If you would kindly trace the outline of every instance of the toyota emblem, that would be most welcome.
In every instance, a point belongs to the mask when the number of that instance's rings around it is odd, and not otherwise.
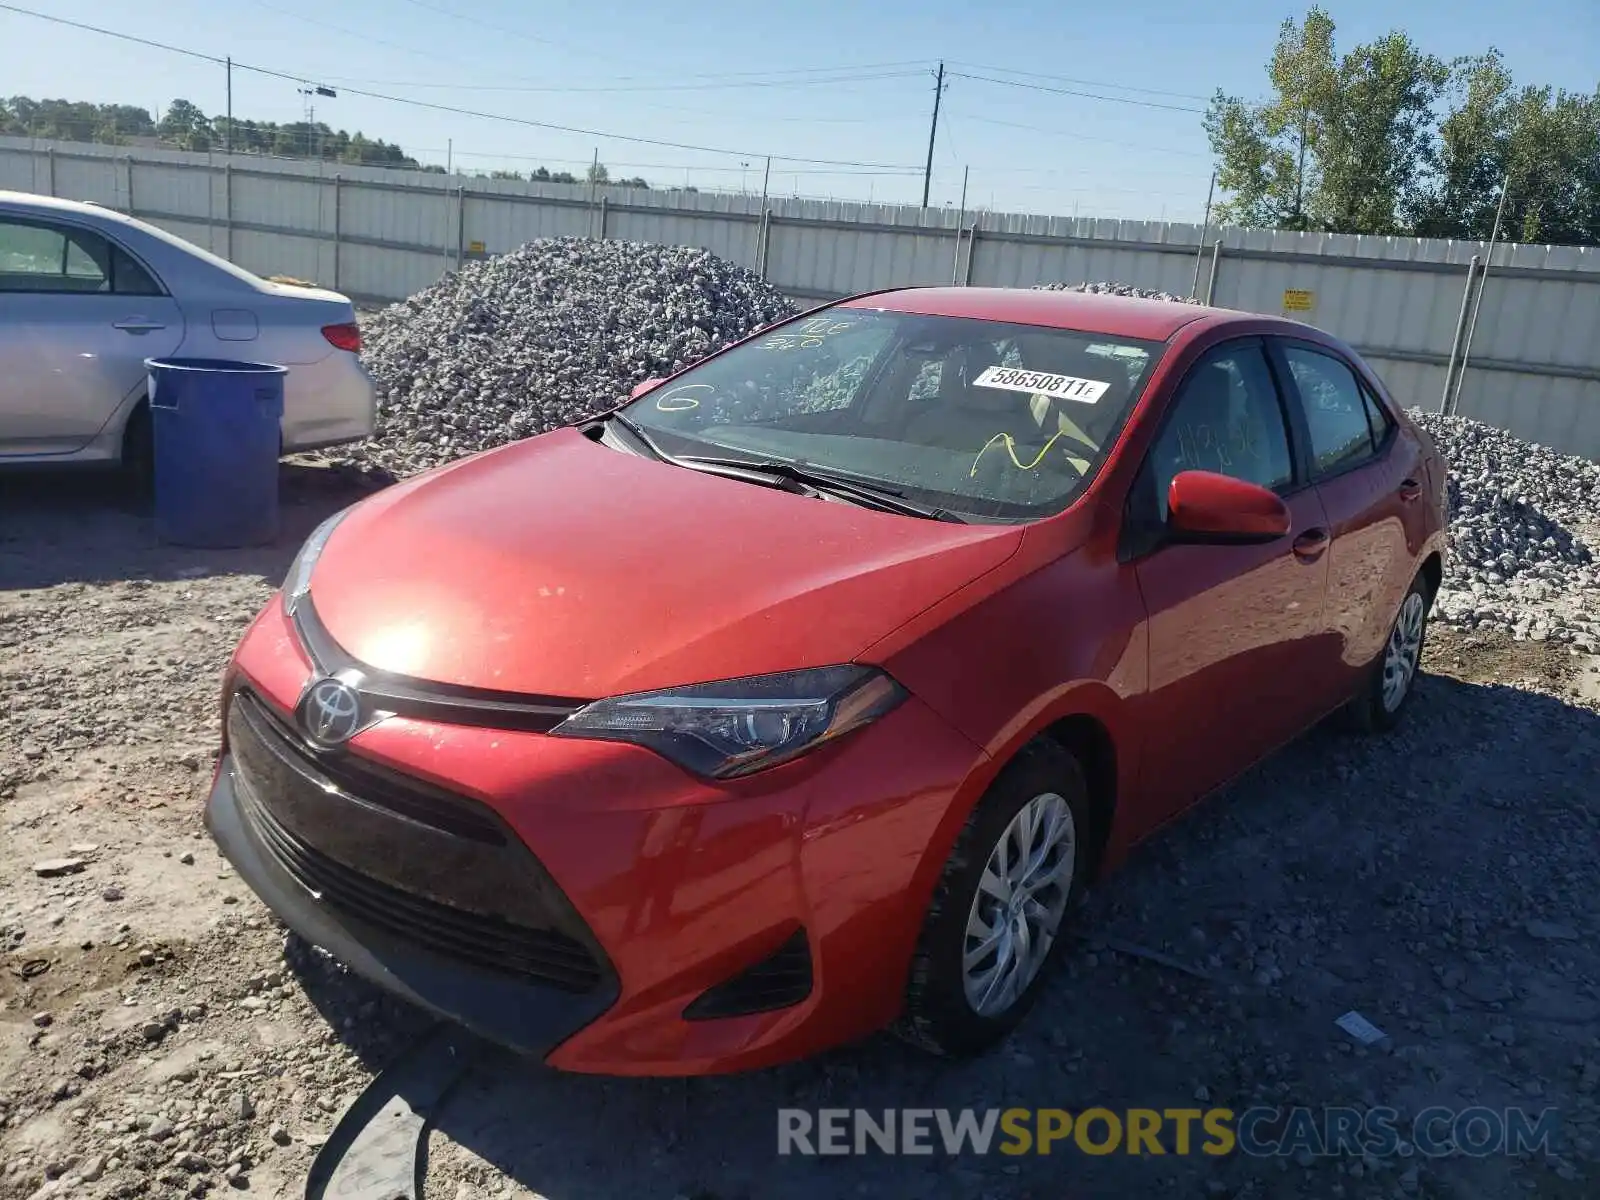
[[[302,704],[301,718],[307,734],[313,741],[330,746],[345,742],[358,731],[361,719],[361,708],[359,695],[351,686],[339,679],[330,677],[318,681],[307,693]]]

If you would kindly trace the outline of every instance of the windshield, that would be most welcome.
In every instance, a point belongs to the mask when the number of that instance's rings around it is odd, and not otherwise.
[[[1061,510],[1086,488],[1121,429],[1162,349],[1160,343],[1044,327],[866,309],[837,308],[784,325],[685,372],[623,410],[668,453],[791,463],[888,487],[909,498],[975,519],[1028,520]]]

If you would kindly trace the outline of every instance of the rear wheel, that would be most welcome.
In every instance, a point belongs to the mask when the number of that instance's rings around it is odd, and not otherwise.
[[[903,1016],[896,1030],[903,1038],[937,1054],[959,1057],[980,1053],[1006,1036],[1033,1006],[1050,969],[1060,956],[1062,928],[1084,893],[1093,859],[1089,798],[1083,770],[1072,755],[1052,742],[1031,744],[1000,773],[960,833],[934,893],[914,957]]]
[[[131,414],[125,427],[122,444],[122,468],[131,498],[135,505],[142,508],[152,502],[154,486],[154,445],[152,420],[147,402],[141,400]]]
[[[1383,650],[1373,664],[1360,693],[1350,702],[1345,711],[1347,723],[1359,732],[1383,732],[1395,727],[1413,691],[1426,635],[1426,627],[1431,605],[1431,590],[1425,578],[1419,574],[1403,599]]]

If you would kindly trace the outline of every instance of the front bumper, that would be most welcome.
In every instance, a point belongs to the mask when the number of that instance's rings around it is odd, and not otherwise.
[[[600,1015],[616,998],[615,983],[586,996],[576,996],[491,971],[471,969],[456,959],[428,952],[420,946],[323,902],[268,849],[261,828],[261,814],[240,784],[232,757],[224,755],[206,806],[204,823],[221,850],[247,884],[278,917],[309,942],[324,949],[358,975],[432,1013],[456,1021],[476,1033],[524,1054],[542,1057],[572,1033]]]
[[[981,753],[914,697],[880,720],[810,755],[755,776],[719,782],[696,779],[651,751],[629,745],[393,715],[353,737],[330,767],[338,786],[285,801],[292,779],[256,785],[246,742],[229,737],[207,810],[213,836],[246,881],[294,929],[382,987],[560,1070],[621,1075],[686,1075],[746,1070],[799,1058],[878,1030],[899,1014],[913,948],[937,877],[972,799],[965,791]],[[464,909],[470,916],[552,927],[588,948],[601,978],[586,994],[506,977],[505,964],[433,936]],[[311,671],[303,651],[274,600],[246,633],[229,674],[230,696],[246,691],[283,727]],[[439,835],[442,818],[394,797],[369,794],[349,772],[375,771],[487,818],[507,834],[506,854],[490,854]],[[810,953],[804,997],[766,1010],[728,1013],[704,998],[754,973],[763,989],[792,969],[797,944]],[[241,763],[274,815],[313,850],[365,876],[341,895],[342,876],[313,896],[295,854],[252,806],[251,787],[241,787]],[[373,878],[389,887],[389,911],[367,907],[375,921],[347,911],[347,901],[364,904]],[[452,906],[445,914],[413,909],[429,899]],[[475,933],[472,947],[500,945]]]

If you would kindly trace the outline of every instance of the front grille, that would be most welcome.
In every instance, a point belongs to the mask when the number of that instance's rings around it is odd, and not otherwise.
[[[603,975],[597,961],[581,943],[556,931],[529,929],[498,919],[456,909],[392,887],[334,861],[298,839],[247,791],[242,798],[250,822],[270,856],[305,888],[330,905],[362,921],[431,950],[490,971],[535,979],[565,991],[582,994],[597,988]]]
[[[772,1011],[793,1006],[809,996],[813,982],[811,953],[804,928],[797,931],[769,956],[730,979],[706,991],[685,1009],[683,1015],[687,1020],[708,1020]]]
[[[334,910],[381,933],[475,967],[575,993],[589,993],[614,976],[606,956],[577,912],[533,853],[493,811],[476,801],[412,780],[347,752],[316,752],[304,743],[284,718],[246,688],[233,694],[227,717],[228,748],[242,812],[267,854],[298,883]]]
[[[256,726],[257,735],[276,734],[280,747],[296,756],[307,770],[320,774],[335,786],[366,803],[381,806],[408,818],[453,834],[493,845],[503,845],[507,838],[495,820],[449,793],[338,751],[320,751],[307,744],[291,726],[248,691],[241,691],[234,697],[246,719]]]

